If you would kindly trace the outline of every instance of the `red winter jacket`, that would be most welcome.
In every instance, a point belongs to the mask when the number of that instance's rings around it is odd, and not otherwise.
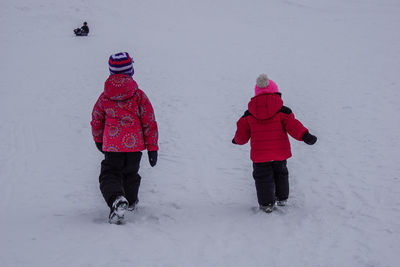
[[[91,125],[94,142],[103,142],[103,151],[114,152],[135,152],[144,150],[153,151],[158,151],[158,130],[152,105],[144,92],[139,89],[137,84],[130,76],[122,74],[116,74],[109,76],[105,83],[104,91],[100,96],[93,109]]]
[[[304,134],[308,131],[294,116],[291,110],[284,106],[280,94],[275,94],[267,93],[258,95],[252,98],[248,105],[248,111],[241,117],[237,123],[237,130],[234,139],[237,144],[241,145],[246,144],[250,138],[251,152],[250,158],[253,162],[257,163],[273,161],[280,161],[288,159],[292,155],[288,136],[287,132],[294,138],[301,141]]]

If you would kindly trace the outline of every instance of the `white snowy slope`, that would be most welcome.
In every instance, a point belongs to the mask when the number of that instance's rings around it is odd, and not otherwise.
[[[119,1],[93,0],[52,1],[2,0],[0,4],[0,243],[0,267],[41,266],[349,266],[393,267],[400,263],[400,169],[398,160],[400,128],[399,112],[400,84],[400,2],[396,0],[299,0],[273,1],[205,0],[199,1],[169,0],[123,0]],[[134,55],[135,79],[152,101],[159,126],[160,142],[159,162],[155,168],[150,167],[145,153],[141,166],[142,184],[139,196],[141,201],[136,212],[128,215],[126,225],[107,224],[108,210],[98,188],[99,167],[102,156],[95,148],[90,129],[91,110],[108,75],[108,55],[126,50]],[[292,140],[293,157],[288,160],[291,191],[288,205],[269,214],[258,212],[248,145],[240,147],[231,144],[237,120],[247,108],[257,76],[266,72],[279,86],[285,103],[312,133],[320,138],[314,147]],[[87,38],[75,38],[71,32],[86,19],[91,31]]]

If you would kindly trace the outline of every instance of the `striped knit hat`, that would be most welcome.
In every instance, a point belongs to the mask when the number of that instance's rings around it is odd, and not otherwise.
[[[126,52],[122,52],[111,55],[109,58],[109,67],[110,73],[111,75],[116,74],[126,74],[132,76],[134,75],[133,61],[129,54]]]

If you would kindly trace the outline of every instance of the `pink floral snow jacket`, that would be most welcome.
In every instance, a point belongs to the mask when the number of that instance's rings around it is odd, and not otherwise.
[[[153,151],[158,151],[158,130],[152,105],[144,92],[139,89],[137,84],[132,77],[122,74],[117,74],[109,76],[105,83],[104,91],[100,96],[93,109],[91,125],[93,137],[95,142],[103,142],[103,151],[112,152],[135,152],[144,150]]]

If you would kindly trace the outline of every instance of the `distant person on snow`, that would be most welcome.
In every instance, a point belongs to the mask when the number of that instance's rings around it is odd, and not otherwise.
[[[87,22],[83,22],[83,26],[80,28],[75,29],[74,32],[76,36],[87,36],[89,32],[89,27],[87,26]]]
[[[105,158],[101,163],[101,171],[99,179],[101,193],[110,208],[109,222],[118,224],[123,221],[125,209],[133,210],[138,202],[138,194],[141,178],[138,173],[143,150],[147,149],[150,164],[153,168],[157,164],[158,148],[158,129],[152,105],[144,92],[138,88],[137,84],[132,77],[134,73],[133,60],[127,52],[112,54],[109,58],[109,67],[110,75],[105,83],[104,89],[93,108],[91,126],[94,140],[98,149],[105,154]]]
[[[236,134],[232,142],[235,144],[242,145],[250,141],[251,150],[250,157],[253,162],[253,178],[254,176],[258,201],[260,209],[268,213],[273,211],[275,203],[280,206],[285,206],[289,195],[289,187],[287,163],[286,160],[292,156],[291,151],[288,133],[294,138],[299,141],[303,141],[307,144],[311,145],[318,141],[316,137],[309,133],[308,129],[303,126],[301,122],[296,119],[290,108],[284,106],[277,85],[264,74],[261,74],[257,79],[255,90],[255,95],[250,101],[248,105],[248,109],[238,121]]]

